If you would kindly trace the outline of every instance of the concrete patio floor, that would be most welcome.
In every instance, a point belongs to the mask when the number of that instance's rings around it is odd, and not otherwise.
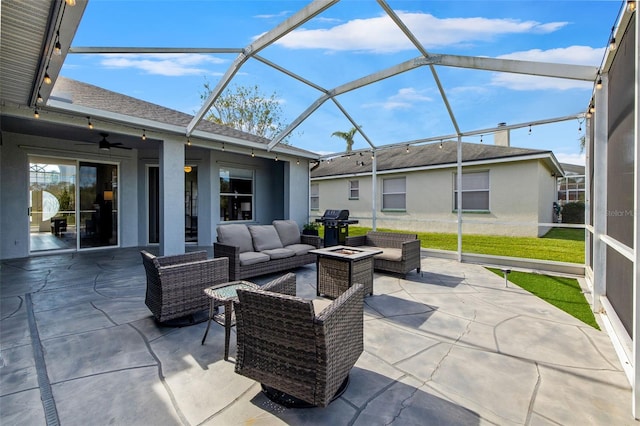
[[[405,278],[375,273],[374,295],[365,299],[365,351],[352,371],[349,389],[327,408],[293,409],[278,406],[262,395],[259,384],[234,373],[235,331],[232,335],[229,361],[223,361],[224,328],[212,324],[205,346],[200,344],[207,323],[180,328],[166,328],[155,323],[144,303],[145,277],[138,249],[119,249],[87,253],[73,253],[2,261],[0,272],[0,423],[4,425],[240,425],[318,424],[329,425],[480,425],[619,425],[636,424],[631,413],[631,390],[607,334],[590,327],[510,283],[507,289],[503,279],[479,266],[432,258],[422,258],[422,274],[412,273]],[[299,296],[315,297],[315,266],[296,269]],[[253,280],[261,285],[279,274]]]

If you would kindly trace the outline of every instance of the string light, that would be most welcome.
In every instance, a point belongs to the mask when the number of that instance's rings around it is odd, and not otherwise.
[[[43,98],[40,93],[39,91],[37,97],[37,102],[40,103],[44,102],[43,101]]]
[[[225,145],[223,141],[222,146],[222,151],[225,151]]]
[[[67,5],[72,7],[76,5],[76,0],[65,0],[65,1]]]
[[[614,34],[613,36],[615,27],[612,27],[611,32],[611,36],[609,44],[609,48],[611,51],[616,50],[617,46],[616,40]]]
[[[634,0],[627,0],[627,10],[630,12],[634,12],[636,9],[636,1]]]
[[[94,127],[91,121],[91,119],[88,115],[87,117],[88,123],[88,127],[89,129],[93,129]]]
[[[34,111],[34,118],[38,119],[40,117],[38,109],[36,108]]]
[[[279,161],[278,156],[276,153],[275,160],[276,162]]]
[[[297,158],[296,164],[299,165],[300,164],[300,160],[298,159]]]
[[[56,56],[60,56],[62,52],[61,51],[62,46],[59,40],[59,30],[56,34],[56,41],[54,47],[54,53]]]
[[[375,155],[374,151],[372,151],[371,154],[371,159],[374,159]]]
[[[439,145],[439,149],[442,149],[443,147],[443,141],[441,140]]]
[[[43,80],[45,84],[49,84],[48,85],[52,83],[52,80],[48,73],[49,72],[45,72],[45,75]]]
[[[406,153],[409,153],[410,152],[409,147],[409,145],[407,145],[406,148]]]
[[[144,128],[143,131],[141,138],[143,141],[146,140],[146,132]]]
[[[191,142],[189,137],[187,140],[187,146],[191,146]]]
[[[532,131],[531,124],[529,126],[528,134],[531,135]]]
[[[251,153],[251,157],[254,158],[255,156],[254,150],[252,148]]]
[[[594,104],[590,104],[589,111],[590,113],[594,113],[595,112],[595,108]]]
[[[483,143],[483,136],[481,133],[480,142],[481,143]]]

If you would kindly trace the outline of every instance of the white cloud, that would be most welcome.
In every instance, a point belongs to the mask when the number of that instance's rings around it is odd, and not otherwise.
[[[564,22],[541,23],[534,21],[523,21],[511,19],[465,18],[438,18],[430,14],[411,12],[397,12],[400,18],[427,49],[491,40],[502,35],[522,33],[547,33],[555,31],[568,23]],[[348,51],[395,52],[414,48],[408,39],[386,14],[378,17],[363,19],[357,19],[325,29],[299,29],[287,35],[277,42],[281,46],[294,49],[324,49],[332,51]]]
[[[586,165],[586,159],[585,154],[579,154],[573,153],[569,154],[565,153],[554,153],[555,156],[560,163],[570,164],[577,165]]]
[[[363,104],[363,108],[382,108],[387,110],[398,109],[406,109],[410,108],[415,104],[419,102],[428,102],[433,101],[431,97],[425,95],[422,91],[418,91],[413,88],[400,88],[397,93],[387,98],[384,102],[380,102]]]
[[[254,18],[263,19],[267,19],[280,18],[288,15],[292,12],[288,10],[285,10],[275,14],[268,14],[254,15]]]
[[[499,56],[498,59],[509,59],[540,62],[595,66],[599,65],[604,53],[604,48],[594,48],[587,46],[571,46],[564,48],[560,48],[545,50],[535,49],[526,51],[516,52]],[[593,83],[583,81],[505,73],[495,73],[492,78],[491,83],[493,85],[504,87],[514,90],[524,91],[531,90],[558,90],[581,89],[588,89],[592,87]]]
[[[128,68],[141,70],[149,74],[168,76],[198,75],[211,72],[204,67],[211,64],[223,64],[225,60],[212,56],[200,54],[143,54],[135,55],[113,54],[105,54],[100,62],[104,67],[126,69]]]

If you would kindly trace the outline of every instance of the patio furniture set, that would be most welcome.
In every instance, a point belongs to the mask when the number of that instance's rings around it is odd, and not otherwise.
[[[264,393],[277,403],[290,407],[326,406],[343,392],[347,385],[349,372],[363,351],[363,296],[373,294],[373,270],[379,268],[404,275],[412,269],[420,270],[420,243],[416,235],[369,232],[367,236],[350,238],[350,246],[321,247],[320,237],[301,235],[296,221],[275,221],[270,225],[229,224],[218,226],[218,241],[214,245],[214,259],[208,259],[206,251],[169,256],[155,256],[143,250],[141,254],[147,278],[146,303],[157,321],[164,324],[173,319],[193,316],[208,309],[208,323],[202,341],[204,345],[212,320],[225,327],[225,361],[229,354],[230,329],[235,325],[237,339],[236,372],[261,383]],[[296,296],[296,275],[290,272],[261,286],[246,280],[250,277],[287,270],[314,262],[317,266],[317,295],[329,297],[306,300]],[[224,306],[224,313],[219,312],[219,306]]]

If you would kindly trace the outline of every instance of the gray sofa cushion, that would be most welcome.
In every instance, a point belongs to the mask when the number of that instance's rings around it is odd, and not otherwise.
[[[299,244],[301,242],[300,235],[300,230],[297,223],[292,220],[274,220],[272,223],[276,229],[282,244],[284,247],[295,244]]]
[[[294,251],[296,255],[303,255],[307,254],[310,250],[317,249],[314,246],[306,244],[291,244],[293,245],[289,245],[285,246],[285,249],[288,249]]]
[[[375,248],[382,250],[382,253],[374,255],[374,259],[378,259],[390,261],[398,261],[398,262],[402,260],[402,249],[395,248],[379,247]]]
[[[217,227],[217,236],[218,242],[228,245],[239,247],[239,252],[241,253],[254,251],[252,237],[246,225],[242,224],[227,224],[225,225],[221,225]]]
[[[240,253],[239,257],[240,265],[251,265],[259,263],[267,262],[270,260],[270,256],[267,254],[250,251],[248,252]]]
[[[253,247],[257,252],[261,252],[267,250],[279,248],[284,248],[280,240],[278,233],[273,225],[249,225],[249,232],[253,240]]]
[[[295,256],[295,251],[284,248],[277,248],[275,249],[263,250],[261,253],[267,254],[270,258],[271,259],[279,259],[291,257]]]

